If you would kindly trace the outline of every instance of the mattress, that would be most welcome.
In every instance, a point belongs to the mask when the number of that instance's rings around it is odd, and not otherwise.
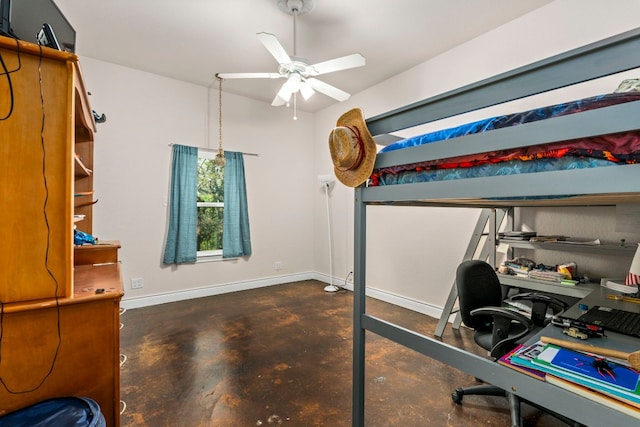
[[[550,171],[614,166],[622,164],[631,164],[640,162],[640,131],[632,131],[512,149],[489,152],[483,152],[480,146],[477,154],[425,161],[374,169],[370,181],[369,186],[402,184],[492,176],[499,176]],[[458,137],[500,129],[594,109],[640,100],[640,92],[606,94],[507,115],[496,116],[455,127],[437,131],[399,141],[380,150],[382,153],[446,140],[453,145]]]

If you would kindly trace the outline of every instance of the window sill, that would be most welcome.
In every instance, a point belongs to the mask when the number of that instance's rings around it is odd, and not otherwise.
[[[211,256],[201,256],[197,258],[196,263],[202,263],[215,262],[222,261],[235,260],[239,259],[237,257],[229,258],[224,258],[220,255],[213,255]]]

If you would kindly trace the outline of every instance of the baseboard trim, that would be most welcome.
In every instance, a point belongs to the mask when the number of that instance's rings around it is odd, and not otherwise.
[[[395,305],[423,314],[439,319],[443,312],[443,308],[420,301],[402,296],[386,291],[370,287],[367,287],[367,296]]]
[[[439,319],[443,311],[443,307],[433,305],[420,301],[369,286],[366,291],[367,296],[423,314],[431,316]],[[347,281],[334,278],[333,282],[329,282],[329,276],[321,273],[313,273],[316,275],[315,279],[326,283],[330,283],[348,290],[353,291],[353,283]]]
[[[126,309],[132,309],[204,297],[277,285],[306,280],[317,280],[328,284],[330,283],[353,292],[353,283],[335,278],[331,281],[329,275],[315,272],[302,273],[280,276],[211,286],[139,297],[124,298],[121,302],[121,306]],[[367,287],[367,296],[423,314],[440,319],[443,308],[372,287]]]
[[[139,297],[123,298],[121,302],[122,307],[128,309],[132,309],[161,304],[217,295],[233,292],[241,291],[265,287],[306,280],[311,280],[315,278],[313,273],[300,273],[295,274],[266,278],[217,285],[213,285],[199,288],[158,294]]]

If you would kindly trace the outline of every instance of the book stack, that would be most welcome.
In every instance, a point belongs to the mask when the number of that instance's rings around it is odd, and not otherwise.
[[[559,235],[539,235],[530,238],[531,243],[532,242],[562,242],[567,240],[567,236]]]
[[[505,261],[503,264],[508,270],[511,274],[517,275],[523,277],[528,277],[529,273],[532,269],[528,267],[517,263],[512,261]]]
[[[511,352],[501,358],[498,362],[538,379],[543,380],[595,401],[617,409],[640,419],[640,373],[630,367],[623,361],[607,359],[598,355],[568,349],[555,345],[538,342],[529,346],[519,346]]]
[[[554,282],[559,283],[565,279],[565,275],[556,271],[536,269],[537,270],[531,270],[528,274],[528,278],[534,279]]]
[[[533,237],[537,236],[537,232],[533,231],[505,231],[503,232],[499,232],[498,235],[499,239],[504,240],[525,241],[529,241]]]
[[[533,365],[532,360],[544,349],[545,344],[539,342],[533,345],[527,346],[520,344],[510,352],[501,357],[498,361],[498,363],[516,370],[539,380],[545,380],[545,373],[538,369]]]

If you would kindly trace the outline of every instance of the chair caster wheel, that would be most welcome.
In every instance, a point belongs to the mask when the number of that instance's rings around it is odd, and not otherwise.
[[[455,402],[457,404],[461,404],[464,394],[464,390],[461,388],[457,388],[451,395],[453,402]]]

